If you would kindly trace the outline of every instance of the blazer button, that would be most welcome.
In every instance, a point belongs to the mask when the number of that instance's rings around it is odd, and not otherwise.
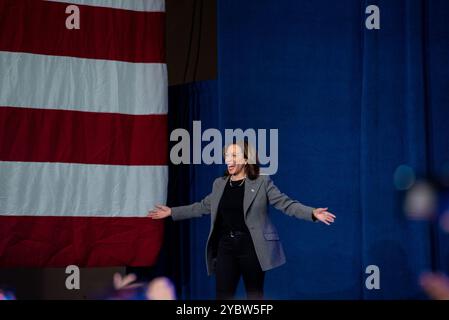
[[[254,192],[254,189],[251,189],[251,192]]]

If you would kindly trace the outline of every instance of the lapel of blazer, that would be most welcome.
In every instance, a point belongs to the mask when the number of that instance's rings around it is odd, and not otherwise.
[[[228,177],[224,179],[220,179],[217,188],[217,190],[215,194],[214,200],[211,204],[212,208],[211,209],[212,218],[212,222],[214,222],[216,217],[219,204],[220,201],[223,194],[224,190],[225,187],[228,182],[229,177]]]
[[[246,179],[245,184],[244,199],[243,204],[244,212],[244,216],[246,216],[247,212],[257,193],[260,187],[262,180],[259,176],[258,178],[254,180]],[[211,205],[212,205],[211,211],[212,217],[212,222],[215,222],[216,217],[219,203],[223,194],[226,184],[229,183],[229,177],[224,179],[220,179],[217,188],[215,195],[214,200]]]
[[[262,179],[259,176],[258,178],[254,180],[246,179],[245,184],[244,201],[243,205],[244,211],[244,216],[246,217],[247,212],[257,193],[260,187]]]

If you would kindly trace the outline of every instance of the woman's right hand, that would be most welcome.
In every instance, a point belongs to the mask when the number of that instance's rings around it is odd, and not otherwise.
[[[148,216],[149,217],[153,219],[162,219],[167,217],[171,215],[171,208],[168,207],[163,205],[156,205],[154,209],[149,211]]]

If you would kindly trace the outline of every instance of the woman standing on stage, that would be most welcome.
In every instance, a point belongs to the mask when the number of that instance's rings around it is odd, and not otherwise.
[[[224,176],[216,179],[213,184],[212,192],[201,201],[189,205],[170,208],[159,204],[149,212],[149,216],[154,219],[161,219],[171,216],[173,220],[179,220],[202,216],[204,214],[211,214],[211,225],[206,248],[206,260],[208,275],[216,273],[216,299],[230,299],[234,297],[239,280],[242,275],[248,299],[263,299],[263,292],[265,271],[275,268],[285,263],[286,259],[278,234],[267,213],[269,203],[286,214],[301,219],[312,221],[320,221],[328,225],[334,222],[335,216],[324,208],[316,208],[308,207],[280,192],[269,176],[259,174],[259,166],[256,153],[252,151],[247,142],[232,144],[227,147],[224,155],[227,166]]]

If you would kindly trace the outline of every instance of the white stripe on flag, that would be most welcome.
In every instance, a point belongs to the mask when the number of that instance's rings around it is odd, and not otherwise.
[[[81,111],[117,113],[138,115],[153,114],[167,114],[167,71],[166,64],[152,63],[134,63],[115,61],[19,53],[6,52],[0,51],[0,106],[24,107]]]
[[[164,204],[166,200],[168,173],[168,166],[133,166],[91,165],[79,164],[11,162],[0,161],[0,176],[2,180],[0,184],[0,215],[17,216],[85,216],[108,217],[143,217],[147,215],[148,210],[153,208],[155,204]]]
[[[46,0],[48,1],[68,3],[72,4],[87,5],[105,7],[130,10],[136,11],[159,12],[165,12],[165,0]]]

